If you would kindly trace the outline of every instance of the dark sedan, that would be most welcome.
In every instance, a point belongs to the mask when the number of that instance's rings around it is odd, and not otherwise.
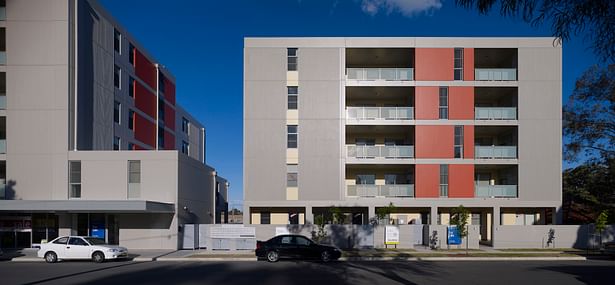
[[[256,256],[260,259],[266,259],[270,262],[275,262],[282,258],[309,259],[318,259],[324,262],[340,259],[341,251],[336,247],[319,244],[304,236],[300,235],[279,235],[267,241],[257,241]]]

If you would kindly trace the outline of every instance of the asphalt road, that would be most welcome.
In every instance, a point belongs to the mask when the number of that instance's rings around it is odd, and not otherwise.
[[[503,262],[474,262],[466,261],[444,262],[391,261],[383,262],[336,262],[325,264],[315,262],[283,261],[273,264],[264,261],[254,262],[143,262],[122,261],[97,264],[86,262],[63,262],[55,264],[35,263],[0,262],[0,285],[19,284],[129,284],[133,285],[144,284],[277,284],[283,285],[294,284],[322,285],[329,284],[514,284],[528,285],[533,284],[612,284],[615,270],[615,261],[571,261],[529,262],[525,261]]]

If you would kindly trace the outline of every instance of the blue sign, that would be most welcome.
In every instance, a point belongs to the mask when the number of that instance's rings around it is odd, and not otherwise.
[[[104,239],[105,237],[105,228],[104,223],[93,223],[91,224],[90,235],[93,237]]]
[[[451,245],[460,245],[461,243],[461,238],[459,234],[459,232],[456,226],[448,226],[447,231],[447,236],[448,244]]]

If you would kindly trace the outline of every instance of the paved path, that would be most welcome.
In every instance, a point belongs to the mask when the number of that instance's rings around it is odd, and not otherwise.
[[[523,262],[409,262],[392,261],[384,262],[336,262],[325,264],[315,262],[285,261],[275,263],[257,262],[144,262],[121,261],[98,264],[87,262],[63,262],[55,264],[37,263],[0,262],[0,274],[3,285],[20,284],[146,284],[302,284],[371,284],[554,284],[611,284],[615,261]]]

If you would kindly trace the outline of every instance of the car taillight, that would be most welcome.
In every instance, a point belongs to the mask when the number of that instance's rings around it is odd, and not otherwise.
[[[256,247],[256,249],[260,249],[262,245],[262,243],[261,242],[257,242]]]

